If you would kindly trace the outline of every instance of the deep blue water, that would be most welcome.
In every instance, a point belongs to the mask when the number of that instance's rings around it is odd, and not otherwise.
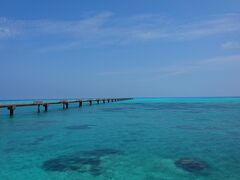
[[[128,179],[135,180],[192,180],[196,179],[203,180],[240,180],[240,98],[138,98],[133,100],[102,104],[91,106],[85,105],[79,109],[77,104],[71,104],[69,110],[63,110],[60,105],[49,106],[49,112],[36,113],[36,108],[17,108],[15,116],[10,118],[6,110],[0,109],[0,179],[14,180],[31,179],[37,180],[56,179],[60,180],[65,179],[110,179],[123,180]],[[184,158],[193,162],[186,165],[178,163]]]

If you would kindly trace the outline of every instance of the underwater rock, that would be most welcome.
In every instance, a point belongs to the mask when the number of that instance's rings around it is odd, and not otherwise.
[[[190,172],[198,172],[203,170],[207,168],[208,166],[206,162],[199,160],[198,160],[191,158],[182,158],[180,159],[176,161],[175,160],[175,165],[178,167],[182,168],[182,169],[187,171]]]
[[[75,171],[81,173],[85,173],[87,172],[94,176],[100,176],[103,171],[101,165],[101,157],[111,155],[118,154],[122,151],[111,149],[105,148],[107,149],[96,149],[88,151],[84,151],[82,152],[64,156],[60,156],[56,158],[48,160],[44,162],[43,161],[42,168],[46,171],[56,171],[60,172],[71,171]]]
[[[84,125],[76,125],[64,127],[67,129],[74,130],[84,130],[92,128],[94,125],[82,124]]]
[[[90,166],[90,169],[98,168],[100,165],[100,159],[96,158],[82,158],[75,156],[69,155],[71,156],[61,156],[54,159],[52,159],[48,160],[43,163],[42,168],[47,171],[56,171],[60,172],[69,171],[73,171],[86,172],[86,166]]]

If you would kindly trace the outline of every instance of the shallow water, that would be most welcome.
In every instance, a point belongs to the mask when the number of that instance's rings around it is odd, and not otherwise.
[[[62,110],[60,105],[49,106],[49,112],[35,113],[36,108],[17,108],[14,118],[9,118],[6,110],[0,109],[0,179],[37,179],[75,179],[110,179],[153,180],[157,179],[166,180],[190,180],[194,179],[205,180],[236,180],[240,179],[240,98],[140,98],[129,101],[125,101],[95,105],[91,107],[86,104],[81,109],[76,105],[70,104],[69,110]],[[204,166],[198,167],[193,166],[185,168],[178,164],[182,158],[189,158],[200,162],[204,162]]]

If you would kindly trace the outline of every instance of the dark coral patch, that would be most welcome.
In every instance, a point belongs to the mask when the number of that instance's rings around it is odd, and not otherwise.
[[[90,169],[92,169],[100,166],[100,160],[96,158],[81,158],[77,156],[69,155],[71,156],[65,156],[57,157],[57,158],[46,161],[43,163],[42,168],[47,171],[59,171],[57,172],[71,171],[86,172],[87,170],[87,166],[90,166]]]
[[[198,160],[191,158],[182,158],[180,159],[176,161],[175,160],[175,164],[178,168],[179,167],[186,171],[191,172],[200,172],[208,167],[208,164],[206,162],[199,160]]]
[[[76,125],[64,127],[67,129],[74,130],[84,130],[92,128],[94,125],[82,124],[84,125]]]
[[[75,171],[81,173],[85,173],[87,172],[94,176],[98,176],[102,174],[103,170],[101,166],[101,157],[117,154],[120,154],[121,151],[113,149],[109,149],[107,148],[105,149],[96,149],[88,151],[84,151],[79,153],[77,153],[70,155],[64,156],[60,156],[56,158],[48,160],[44,162],[43,161],[42,168],[46,171],[56,171],[60,172],[71,171]]]

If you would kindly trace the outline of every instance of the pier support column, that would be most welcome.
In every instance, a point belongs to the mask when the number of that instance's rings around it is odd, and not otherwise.
[[[45,104],[43,105],[46,113],[48,110],[48,104]]]
[[[105,100],[103,100],[103,103],[105,103]]]
[[[68,109],[69,106],[67,105],[69,104],[68,101],[64,101],[62,102],[63,104],[63,109]]]
[[[11,116],[15,115],[14,114],[14,110],[16,109],[16,106],[8,106],[9,114]]]
[[[83,102],[81,100],[79,103],[79,107],[82,107],[83,106]]]
[[[97,104],[99,104],[99,100],[97,100]]]
[[[89,103],[90,106],[92,106],[92,100],[90,100]]]
[[[108,100],[107,100],[109,104],[110,102],[109,98]]]
[[[113,99],[110,101],[113,102]]]
[[[40,113],[40,104],[38,104],[37,107],[37,112]]]

